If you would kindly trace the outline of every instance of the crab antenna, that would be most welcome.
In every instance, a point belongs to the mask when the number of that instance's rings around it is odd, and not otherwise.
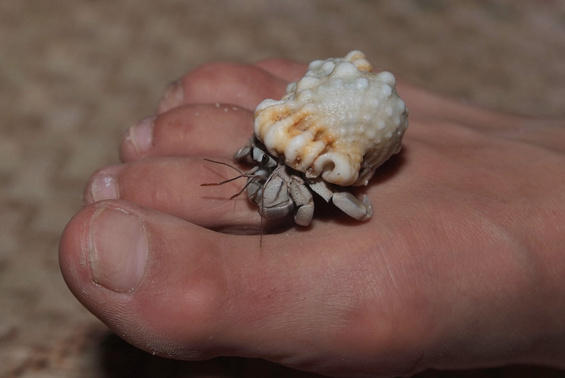
[[[215,183],[204,183],[199,185],[202,186],[217,186],[222,185],[229,182],[234,181],[240,178],[245,177],[244,175],[239,175],[239,176],[219,182]]]
[[[236,180],[243,177],[246,177],[246,173],[245,173],[237,168],[227,163],[210,159],[204,158],[204,160],[217,164],[227,166],[238,172],[240,175],[230,179],[215,183],[204,183],[199,186],[215,186],[222,185],[229,182]]]
[[[262,246],[264,231],[264,192],[261,198],[261,205],[259,210],[260,216],[260,249]],[[270,182],[272,175],[270,175],[263,186],[265,186]]]
[[[229,164],[219,161],[204,158],[204,160],[214,163],[224,165],[229,167],[235,170],[241,174],[237,176],[217,183],[204,183],[199,186],[218,186],[238,179],[244,177],[253,177],[248,173],[255,170],[253,169],[248,172],[243,172]],[[252,182],[249,179],[244,186],[236,193],[230,197],[230,200],[235,198],[239,196],[248,186]]]
[[[239,196],[248,186],[251,182],[251,180],[248,180],[246,184],[235,194],[230,197],[230,200],[235,198]],[[231,181],[230,179],[229,181]]]
[[[261,216],[260,225],[260,248],[262,247],[262,243],[264,232],[263,232],[264,230],[263,219]]]
[[[262,247],[262,243],[264,232],[264,221],[263,214],[264,210],[263,203],[263,196],[261,200],[260,219],[260,248]]]
[[[217,164],[218,164],[230,167],[231,168],[239,173],[243,176],[245,175],[245,173],[234,166],[230,164],[220,161],[218,161],[206,158],[203,158],[203,160]]]

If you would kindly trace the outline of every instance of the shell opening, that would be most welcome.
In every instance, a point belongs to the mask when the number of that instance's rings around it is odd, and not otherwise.
[[[356,180],[358,175],[358,170],[351,170],[352,163],[350,158],[338,153],[330,153],[332,152],[323,154],[316,159],[312,165],[313,177],[321,175],[324,180],[335,184],[345,186],[353,184]]]

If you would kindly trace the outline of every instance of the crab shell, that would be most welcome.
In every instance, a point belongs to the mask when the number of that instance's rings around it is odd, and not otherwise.
[[[308,179],[320,176],[327,182],[343,186],[354,185],[366,185],[378,166],[401,149],[401,141],[408,124],[406,106],[396,93],[396,80],[390,72],[373,73],[371,66],[361,51],[352,51],[343,58],[333,58],[311,62],[306,73],[299,81],[288,85],[285,96],[279,101],[268,99],[260,103],[255,112],[254,133],[264,144],[270,154],[284,159],[286,165],[305,174]]]

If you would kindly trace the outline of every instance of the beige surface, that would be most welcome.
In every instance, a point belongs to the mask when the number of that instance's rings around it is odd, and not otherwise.
[[[277,55],[302,60],[340,56],[352,49],[363,49],[375,65],[434,90],[492,107],[536,115],[565,115],[565,6],[559,1],[481,1],[451,2],[438,0],[350,1],[329,0],[167,1],[6,0],[0,2],[0,256],[0,377],[118,377],[141,376],[196,376],[198,364],[180,364],[148,356],[109,335],[105,328],[72,297],[59,274],[57,255],[58,238],[66,222],[80,206],[83,183],[97,167],[118,162],[117,145],[122,133],[137,119],[152,113],[165,83],[201,63],[214,60],[248,61]],[[516,371],[487,373],[513,377]],[[244,363],[236,360],[229,365],[235,370]],[[528,370],[524,376],[541,376]]]

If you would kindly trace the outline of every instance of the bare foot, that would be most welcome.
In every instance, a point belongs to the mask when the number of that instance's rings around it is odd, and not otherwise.
[[[202,156],[230,163],[232,154],[251,136],[253,109],[263,98],[280,98],[288,81],[299,78],[306,67],[290,61],[272,60],[245,66],[217,63],[203,66],[169,87],[156,115],[132,127],[121,145],[122,165],[104,168],[94,174],[85,191],[85,207],[71,220],[62,237],[60,248],[61,269],[71,290],[84,305],[124,339],[141,348],[168,357],[193,360],[222,356],[256,357],[301,370],[334,376],[392,376],[413,374],[428,368],[459,369],[530,363],[565,368],[565,148],[565,122],[522,118],[474,108],[436,96],[401,82],[397,88],[411,111],[403,152],[380,169],[366,190],[375,208],[371,221],[354,223],[334,212],[331,217],[315,218],[312,227],[265,235],[259,247],[259,215],[243,196],[231,201],[227,199],[241,188],[241,181],[214,188],[199,186],[234,176],[229,168],[202,160]]]

